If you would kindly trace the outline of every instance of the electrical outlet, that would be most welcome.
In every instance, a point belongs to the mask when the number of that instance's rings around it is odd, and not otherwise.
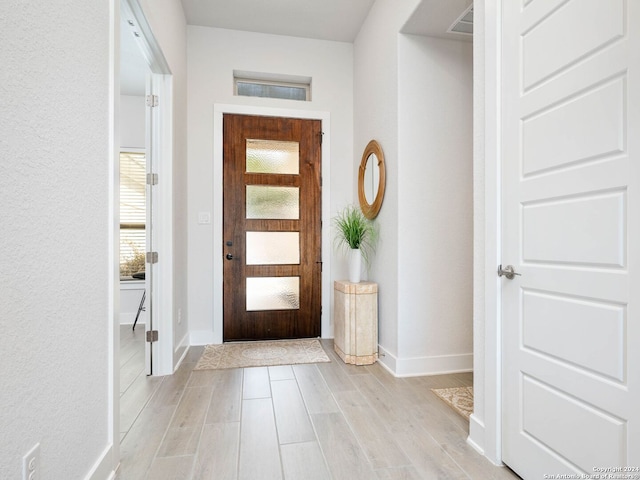
[[[23,458],[23,480],[36,480],[39,478],[40,462],[40,451],[39,449],[40,445],[38,442]]]

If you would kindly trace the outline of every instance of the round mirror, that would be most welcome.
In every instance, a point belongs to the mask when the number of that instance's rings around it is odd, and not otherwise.
[[[385,187],[385,169],[384,156],[381,148],[377,141],[371,140],[366,147],[363,153],[359,169],[358,182],[358,193],[361,210],[367,218],[372,219],[378,215],[384,195]]]
[[[380,174],[379,176],[378,157],[373,153],[369,155],[366,161],[366,165],[364,175],[364,190],[366,202],[370,205],[374,203],[378,189]]]

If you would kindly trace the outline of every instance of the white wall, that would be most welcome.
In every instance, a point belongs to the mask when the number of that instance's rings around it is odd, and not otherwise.
[[[173,286],[172,313],[173,332],[166,332],[173,335],[173,363],[175,367],[183,355],[188,345],[189,315],[187,297],[189,289],[187,267],[187,145],[187,29],[186,21],[180,0],[140,0],[143,10],[171,70],[173,101],[172,109],[173,117],[173,133],[172,144],[173,148],[172,181],[173,192],[172,196],[173,224],[173,277],[171,281]]]
[[[120,325],[131,325],[134,323],[142,297],[145,291],[145,285],[144,281],[127,281],[123,282],[120,282]],[[145,310],[141,311],[138,320],[137,325],[144,324],[146,323],[146,301],[144,302]]]
[[[401,233],[398,240],[398,374],[439,373],[472,369],[472,259],[473,224],[472,181],[473,110],[472,44],[467,42],[412,35],[400,35],[398,41],[399,97],[398,228]]]
[[[379,283],[379,339],[382,363],[397,375],[411,375],[470,370],[472,365],[472,214],[472,60],[470,44],[400,34],[402,28],[420,2],[416,1],[400,4],[389,0],[377,0],[354,44],[355,126],[355,150],[360,151],[372,137],[379,141],[384,151],[387,169],[387,190],[379,217],[380,241],[372,265],[370,278]]]
[[[214,245],[214,225],[222,219],[213,217],[211,224],[202,225],[197,222],[199,212],[214,212],[215,185],[221,184],[221,178],[214,178],[214,104],[229,104],[267,108],[328,112],[330,116],[330,158],[322,158],[323,163],[330,162],[330,179],[324,178],[323,195],[329,195],[331,216],[354,198],[353,135],[353,48],[351,44],[192,26],[188,26],[189,85],[189,207],[187,221],[189,232],[189,304],[191,341],[195,344],[214,342],[214,330],[214,287],[213,251],[221,245]],[[312,100],[308,102],[262,98],[237,97],[233,95],[233,70],[307,76],[312,78]],[[323,244],[323,254],[331,253],[330,267],[332,279],[342,277],[347,273],[340,256],[333,255],[333,244]],[[333,292],[323,291],[323,299],[329,298]],[[323,328],[323,336],[332,336],[328,328]],[[331,313],[325,311],[324,316],[329,317]]]
[[[376,138],[384,152],[387,171],[385,197],[377,221],[379,225],[380,236],[377,251],[373,258],[369,278],[379,284],[379,343],[383,357],[379,360],[394,372],[398,351],[398,253],[400,232],[398,221],[398,194],[400,187],[398,181],[398,33],[420,0],[413,0],[399,3],[391,0],[376,0],[354,43],[354,143],[355,153],[351,168],[355,171],[359,164],[362,152],[369,141]],[[357,202],[356,177],[351,188],[353,202]]]
[[[109,2],[77,2],[72,5],[58,1],[33,3],[9,0],[2,3],[0,18],[0,111],[0,198],[2,254],[0,258],[0,341],[2,384],[0,391],[0,478],[22,479],[22,456],[39,441],[40,445],[40,476],[43,480],[86,478],[97,463],[107,458],[112,441],[110,437],[109,370],[111,323],[109,316],[109,164]]]
[[[120,95],[120,144],[122,149],[130,148],[141,149],[145,149],[145,145],[146,139],[145,135],[146,127],[145,123],[146,105],[144,96]]]

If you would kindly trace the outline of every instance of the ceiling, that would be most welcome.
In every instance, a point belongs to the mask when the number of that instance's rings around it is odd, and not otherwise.
[[[149,70],[148,64],[142,54],[139,46],[134,35],[134,30],[127,22],[127,18],[121,17],[120,34],[120,89],[122,95],[145,96],[145,87],[146,75]]]
[[[402,30],[403,33],[446,38],[471,42],[473,37],[469,35],[454,33],[448,33],[447,31],[474,2],[471,0],[422,0],[410,19],[406,23]]]
[[[181,0],[188,24],[203,26],[290,36],[347,42],[353,42],[375,0],[205,0]]]
[[[345,42],[354,41],[375,0],[190,0],[181,0],[188,24],[271,34]],[[471,42],[472,36],[446,32],[449,28],[471,4],[473,0],[423,0],[402,29],[402,33],[449,38]],[[128,95],[144,95],[144,78],[148,69],[136,43],[130,27],[123,18],[121,28],[121,93]]]

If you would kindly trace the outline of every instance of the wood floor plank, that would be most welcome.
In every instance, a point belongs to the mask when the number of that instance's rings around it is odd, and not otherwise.
[[[450,408],[441,401],[426,403],[420,407],[413,407],[412,414],[419,424],[447,453],[466,473],[471,479],[485,479],[489,480],[509,478],[515,478],[510,470],[502,468],[496,468],[469,445],[466,440],[468,436],[468,425],[463,429],[447,416],[442,414],[442,408]]]
[[[448,454],[445,449],[438,444],[423,428],[416,424],[412,424],[400,430],[392,433],[399,446],[407,456],[422,478],[429,478],[465,480],[468,479],[463,471]]]
[[[120,432],[126,432],[129,430],[140,413],[162,383],[162,377],[151,377],[141,374],[120,398]]]
[[[434,375],[417,377],[413,377],[413,381],[421,383],[425,385],[428,389],[437,388],[450,388],[454,387],[465,386],[465,384],[462,379],[458,374],[450,374],[448,375]]]
[[[213,391],[205,422],[206,424],[217,423],[240,422],[242,395],[243,373],[243,369],[226,369],[217,371],[217,380],[213,385]]]
[[[131,326],[126,326],[122,325],[120,331],[120,367],[124,366],[131,358],[134,355],[141,350],[144,352],[144,328],[133,331],[131,330]]]
[[[331,477],[320,448],[316,441],[311,442],[290,444],[281,446],[282,461],[285,480],[330,480]]]
[[[338,412],[339,409],[327,385],[319,371],[315,365],[295,365],[293,369],[308,412],[311,414],[316,413],[325,413]]]
[[[461,372],[463,373],[459,373],[453,374],[463,385],[464,386],[473,386],[473,372]]]
[[[393,468],[379,469],[375,472],[377,476],[378,480],[421,480],[425,478],[425,477],[420,476],[416,469],[413,467],[397,467]]]
[[[400,430],[414,421],[408,408],[411,403],[403,395],[390,393],[378,380],[371,375],[362,375],[352,379],[358,388],[358,390],[380,417],[385,419],[388,428],[398,429]]]
[[[358,391],[347,391],[334,394],[340,408],[366,454],[369,461],[374,469],[389,467],[409,466],[410,461],[397,445],[393,437],[387,429],[383,418],[379,416]]]
[[[212,387],[191,387],[185,388],[184,393],[177,407],[173,418],[159,449],[158,456],[165,457],[188,455],[194,455],[197,451],[199,441],[207,410],[211,399]]]
[[[282,480],[282,475],[281,463],[272,402],[269,398],[243,400],[240,439],[239,468],[238,480]]]
[[[190,387],[184,389],[184,394],[177,408],[171,424],[172,428],[185,427],[202,427],[210,402],[213,388],[209,387]]]
[[[178,457],[156,458],[153,462],[151,467],[146,477],[145,478],[149,480],[190,480],[194,461],[194,456],[182,456]]]
[[[196,371],[192,371],[187,383],[187,387],[209,386],[213,386],[216,384],[220,377],[226,370],[200,370]]]
[[[331,474],[334,480],[372,480],[375,475],[365,454],[349,427],[347,422],[341,413],[323,413],[310,415],[322,450]]]
[[[121,365],[120,372],[120,392],[123,394],[139,374],[145,374],[145,364],[144,349],[137,349],[125,363]]]
[[[268,367],[253,367],[253,368],[244,368],[243,391],[243,399],[248,399],[267,398],[271,397],[269,373],[268,372]]]
[[[205,346],[201,345],[195,346],[190,346],[183,360],[183,363],[197,363],[205,349]]]
[[[196,426],[192,425],[183,427],[169,427],[162,442],[159,450],[157,454],[158,457],[164,457],[190,455],[195,455],[198,449],[198,445],[202,429],[201,425]]]
[[[205,425],[203,429],[198,452],[195,463],[193,476],[193,480],[236,480],[238,477],[238,463],[240,428],[240,422],[234,422],[232,423],[218,423]]]
[[[182,363],[173,375],[163,377],[164,380],[160,387],[149,403],[151,407],[164,406],[177,406],[182,397],[193,368],[195,364],[191,363]]]
[[[335,360],[329,363],[321,363],[315,364],[332,392],[353,391],[357,388],[351,380],[351,375],[347,374],[343,368],[339,366]]]
[[[155,457],[156,453],[175,410],[175,406],[153,408],[146,407],[141,413],[132,427],[124,438],[120,446],[120,468],[118,472],[118,480],[138,480],[144,478]]]
[[[291,365],[284,365],[280,366],[272,366],[268,367],[270,379],[271,381],[278,380],[287,380],[295,378],[292,367]]]
[[[293,380],[281,380],[271,382],[271,387],[279,444],[284,444],[314,441],[316,437],[297,383],[295,379]]]

